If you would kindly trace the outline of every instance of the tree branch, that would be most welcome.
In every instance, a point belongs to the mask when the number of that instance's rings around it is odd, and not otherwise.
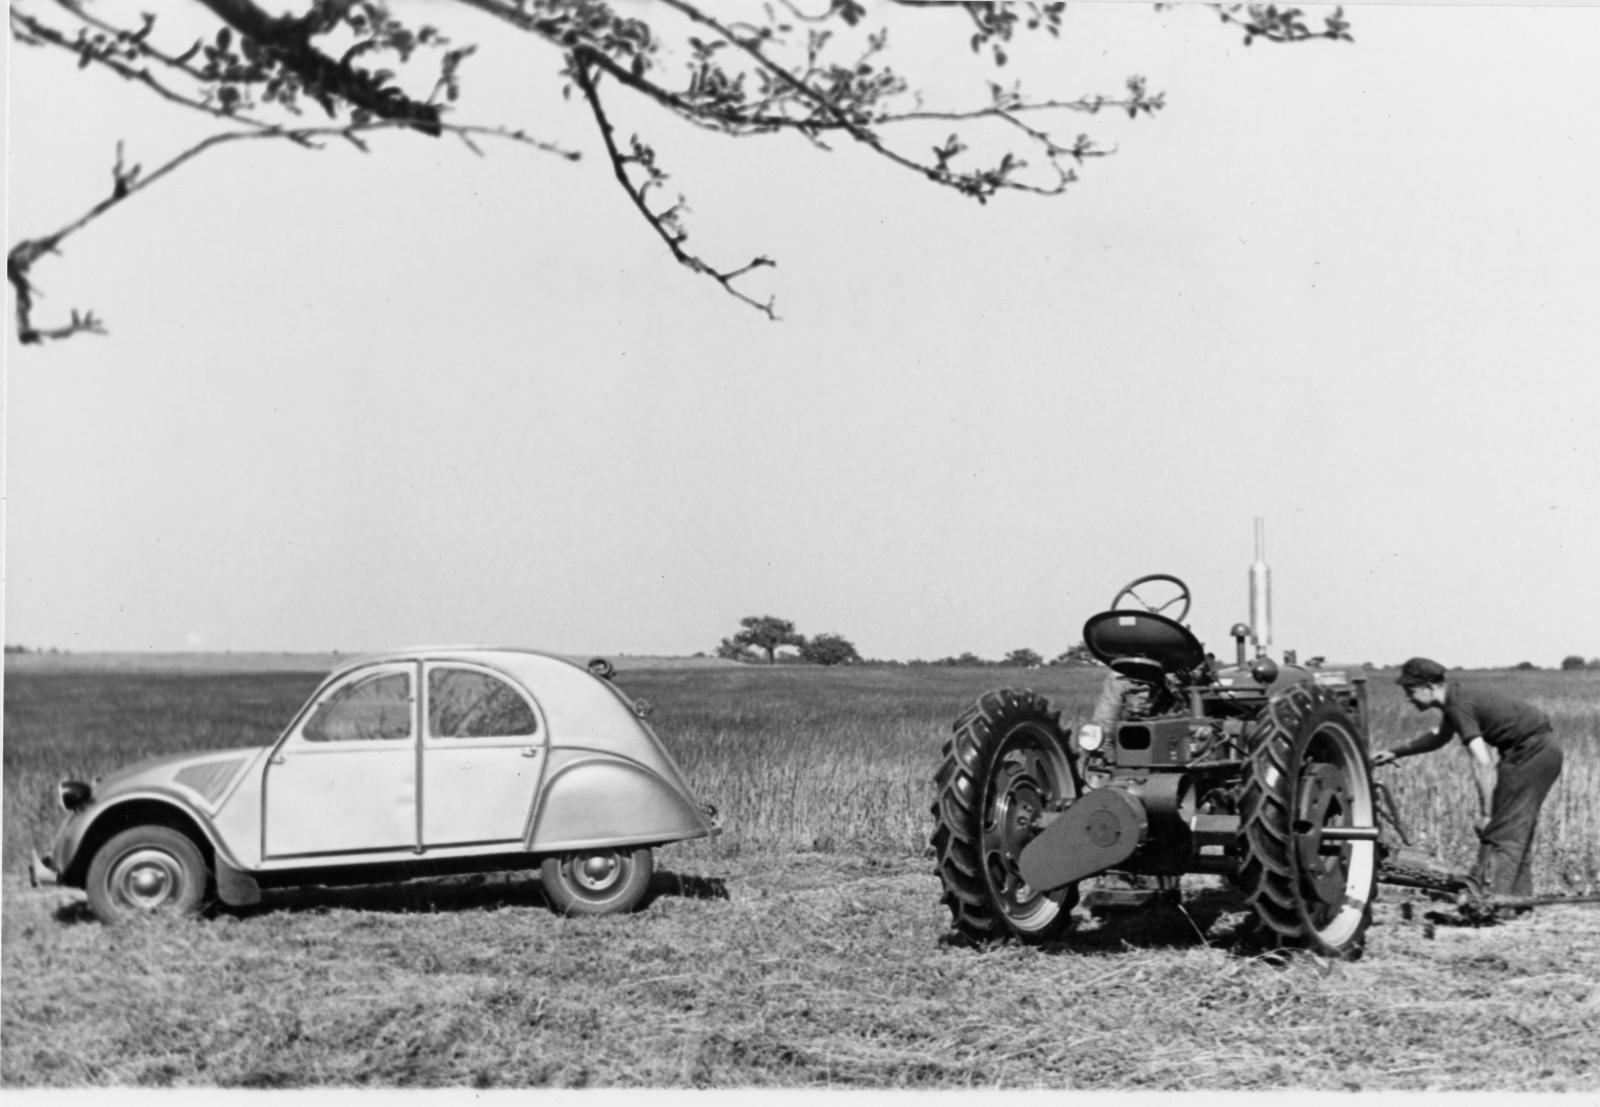
[[[1223,23],[1241,27],[1246,31],[1244,45],[1251,45],[1256,37],[1275,43],[1293,43],[1319,39],[1353,42],[1349,22],[1345,19],[1342,7],[1338,7],[1331,15],[1325,16],[1322,31],[1312,31],[1306,23],[1303,10],[1295,7],[1280,7],[1275,4],[1255,4],[1219,3],[1213,5]]]
[[[762,303],[734,286],[733,281],[755,269],[776,265],[771,259],[760,255],[739,269],[720,271],[683,247],[688,235],[681,223],[682,200],[661,212],[651,208],[647,198],[649,190],[665,181],[665,174],[655,166],[653,150],[634,139],[631,153],[624,154],[617,144],[613,127],[602,104],[593,70],[594,51],[581,47],[571,55],[570,70],[589,106],[603,140],[617,180],[636,208],[665,244],[678,262],[693,271],[710,277],[731,295],[763,312],[770,319],[777,319],[772,298]],[[635,184],[627,170],[629,164],[639,164],[646,174],[642,184]]]
[[[250,0],[197,0],[227,25],[265,49],[269,56],[297,76],[332,116],[331,98],[340,99],[378,118],[408,126],[435,138],[443,133],[438,105],[414,101],[368,72],[349,64],[356,50],[336,62],[311,44],[312,35],[330,30],[351,6],[350,0],[318,3],[303,17],[271,17]]]
[[[762,304],[735,286],[740,277],[774,262],[763,256],[738,269],[720,270],[685,246],[684,201],[663,206],[651,194],[668,180],[646,141],[618,142],[600,86],[605,77],[690,125],[731,137],[790,132],[825,150],[837,134],[905,171],[983,202],[1005,189],[1047,196],[1067,191],[1085,160],[1113,154],[1080,132],[1069,143],[1052,135],[1046,113],[1154,115],[1166,102],[1139,77],[1128,78],[1125,94],[1037,98],[989,81],[989,99],[926,107],[917,89],[889,65],[888,31],[869,29],[867,0],[769,0],[743,21],[712,15],[701,0],[654,0],[624,9],[651,12],[648,20],[619,14],[612,0],[454,0],[557,49],[567,64],[565,94],[580,90],[624,193],[681,265],[712,278],[733,296],[775,318],[771,299]],[[443,119],[459,92],[459,68],[475,47],[446,50],[425,100],[399,90],[389,70],[363,68],[356,60],[378,53],[397,56],[401,68],[421,49],[442,49],[447,41],[432,26],[411,26],[392,16],[382,0],[297,0],[301,14],[273,14],[258,0],[194,0],[221,23],[215,35],[175,54],[153,45],[154,14],[126,27],[81,0],[14,0],[10,15],[15,40],[72,53],[81,67],[102,67],[169,103],[242,129],[208,137],[142,180],[139,166],[125,167],[119,145],[111,195],[55,234],[20,241],[8,254],[8,279],[16,291],[19,338],[34,343],[103,328],[92,313],[73,313],[69,325],[42,329],[31,322],[37,291],[30,278],[33,266],[71,234],[218,143],[275,137],[316,149],[325,137],[342,138],[365,152],[368,130],[398,127],[436,137],[451,132],[477,154],[480,134],[512,140],[569,158],[578,156],[509,129],[451,125]],[[1066,4],[1056,0],[883,0],[902,11],[953,11],[972,51],[1001,68],[1018,36],[1038,31],[1059,38]],[[1224,24],[1244,28],[1246,41],[1351,40],[1341,8],[1313,31],[1300,9],[1225,1],[1211,4]],[[347,121],[316,129],[273,121],[279,111],[298,118],[303,97],[315,101],[333,118],[348,108]],[[64,32],[17,6],[50,7],[76,21]],[[971,146],[978,135],[1000,136],[999,146],[979,162]],[[951,126],[947,139],[916,136],[940,122]],[[353,40],[340,56],[329,43]]]
[[[174,57],[147,42],[156,20],[147,14],[138,29],[121,28],[87,12],[77,0],[52,0],[92,30],[72,36],[14,7],[10,13],[12,32],[24,44],[58,49],[77,55],[79,67],[98,66],[147,89],[165,101],[246,129],[216,133],[193,144],[146,176],[139,165],[125,166],[123,144],[118,143],[110,193],[68,224],[49,234],[21,240],[7,253],[7,279],[15,292],[17,335],[22,344],[38,344],[83,332],[106,333],[95,313],[72,310],[69,324],[51,327],[36,325],[33,315],[40,292],[31,275],[34,267],[46,254],[60,254],[63,241],[197,157],[223,144],[253,139],[276,139],[319,150],[324,139],[341,138],[366,153],[365,134],[402,127],[434,135],[453,134],[480,157],[483,152],[473,139],[485,137],[512,142],[575,161],[580,154],[531,137],[520,129],[444,123],[438,105],[423,105],[428,111],[418,114],[415,102],[399,103],[388,90],[376,100],[369,97],[375,78],[321,56],[331,67],[359,75],[333,90],[339,97],[360,96],[353,121],[325,127],[286,126],[250,115],[245,98],[201,97],[177,91],[155,76],[144,62],[154,62],[197,83],[263,79],[264,73],[240,73],[229,43],[206,48],[207,64],[198,68],[191,62],[202,50],[201,43]],[[341,14],[350,4],[331,0],[300,20],[272,19],[246,0],[199,0],[215,12],[275,41],[274,49],[304,40],[326,19]],[[459,62],[471,49],[447,52],[435,92],[452,89]],[[296,115],[285,91],[276,100]]]
[[[124,169],[122,143],[118,144],[112,194],[90,207],[85,213],[51,234],[20,241],[7,255],[7,278],[15,291],[18,340],[24,344],[37,344],[47,340],[65,338],[84,330],[105,334],[104,327],[93,313],[72,311],[72,325],[46,329],[34,325],[31,315],[38,290],[30,278],[32,266],[46,254],[59,254],[62,241],[206,152],[227,143],[252,140],[283,139],[309,149],[321,149],[318,139],[343,138],[365,152],[367,148],[361,136],[365,133],[408,126],[406,122],[376,121],[335,127],[286,129],[269,128],[213,134],[190,146],[148,175],[142,175],[139,167]],[[441,133],[453,133],[478,154],[482,152],[472,141],[474,137],[490,137],[525,145],[575,162],[582,155],[528,136],[524,132],[495,127],[441,124]]]

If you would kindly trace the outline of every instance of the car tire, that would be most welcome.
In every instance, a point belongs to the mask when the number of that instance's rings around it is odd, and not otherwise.
[[[199,914],[204,904],[210,876],[204,856],[198,846],[184,833],[165,826],[137,826],[114,835],[97,850],[89,866],[85,886],[91,911],[106,924],[114,925],[144,916],[163,914],[185,917]]]
[[[595,916],[622,913],[633,910],[643,899],[653,875],[653,853],[649,847],[576,851],[546,858],[541,864],[540,874],[545,896],[552,909],[561,914]]]

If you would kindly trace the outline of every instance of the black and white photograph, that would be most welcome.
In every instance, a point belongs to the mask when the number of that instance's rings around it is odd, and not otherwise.
[[[1341,6],[1094,0],[11,0],[6,63],[7,302],[3,402],[3,875],[0,879],[0,1089],[28,1092],[433,1090],[457,1097],[548,1091],[1578,1093],[1600,1091],[1600,115],[1597,5],[1355,3]]]

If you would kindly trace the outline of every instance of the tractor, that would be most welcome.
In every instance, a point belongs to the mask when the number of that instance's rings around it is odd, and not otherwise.
[[[1268,942],[1345,960],[1360,956],[1380,873],[1380,814],[1369,761],[1365,681],[1285,653],[1281,663],[1270,658],[1270,595],[1259,551],[1251,572],[1251,622],[1233,626],[1234,659],[1226,665],[1207,652],[1183,621],[1190,605],[1190,588],[1176,577],[1160,573],[1132,581],[1084,625],[1083,644],[1114,676],[1123,707],[1111,727],[1083,726],[1070,735],[1047,699],[1028,690],[1002,689],[986,693],[956,721],[935,780],[933,849],[954,929],[968,940],[1052,941],[1068,929],[1082,882],[1112,872],[1176,896],[1184,874],[1211,874],[1235,886]]]

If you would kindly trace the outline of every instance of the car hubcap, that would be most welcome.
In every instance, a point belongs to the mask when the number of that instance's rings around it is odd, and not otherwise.
[[[576,883],[590,894],[605,892],[619,882],[622,872],[622,867],[616,854],[592,854],[579,858],[573,866],[573,873]]]
[[[119,860],[111,876],[111,889],[119,902],[141,910],[153,910],[174,899],[182,888],[183,874],[179,864],[175,858],[161,850],[145,849],[136,851]]]

